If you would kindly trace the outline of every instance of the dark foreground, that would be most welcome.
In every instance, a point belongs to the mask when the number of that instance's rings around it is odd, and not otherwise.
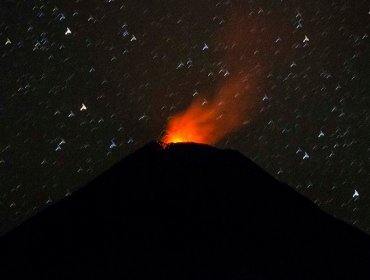
[[[370,279],[370,237],[356,229],[326,214],[309,201],[284,184],[278,182],[245,157],[236,151],[222,150],[203,145],[183,144],[170,145],[165,150],[155,143],[151,143],[122,161],[89,184],[69,197],[50,207],[0,239],[0,272],[5,279],[25,277],[34,279],[190,279]]]

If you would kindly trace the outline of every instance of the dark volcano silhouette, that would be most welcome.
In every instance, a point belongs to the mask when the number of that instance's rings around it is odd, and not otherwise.
[[[288,186],[276,180],[238,152],[230,150],[220,150],[206,145],[190,144],[175,144],[162,148],[158,143],[150,143],[125,159],[68,198],[64,199],[38,214],[5,236],[0,239],[0,270],[3,275],[33,279],[203,279],[369,279],[370,259],[370,237],[360,231],[328,215]]]

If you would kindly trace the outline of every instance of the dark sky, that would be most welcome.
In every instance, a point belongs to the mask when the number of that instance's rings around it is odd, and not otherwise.
[[[370,4],[367,0],[297,1],[235,1],[190,1],[90,0],[62,1],[2,0],[0,6],[0,199],[5,215],[12,221],[18,221],[73,192],[119,160],[148,142],[162,137],[169,117],[187,108],[196,97],[211,101],[217,91],[232,79],[250,78],[248,112],[243,117],[243,126],[218,142],[217,147],[238,149],[277,178],[289,184],[328,212],[370,232],[370,93],[370,47]],[[126,184],[130,189],[136,185]]]

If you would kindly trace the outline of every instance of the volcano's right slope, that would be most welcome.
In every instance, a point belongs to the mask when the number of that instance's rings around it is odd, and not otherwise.
[[[0,240],[1,272],[37,279],[53,279],[57,276],[67,279],[77,278],[98,279],[297,279],[370,279],[370,239],[368,235],[326,214],[307,199],[297,193],[288,186],[277,181],[241,154],[230,150],[220,150],[206,145],[188,144],[169,145],[164,150],[158,143],[151,143],[129,156],[71,196],[46,209]]]

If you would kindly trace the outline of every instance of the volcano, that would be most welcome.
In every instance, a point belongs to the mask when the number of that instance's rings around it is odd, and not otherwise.
[[[41,212],[1,238],[0,243],[0,270],[4,279],[25,277],[32,279],[246,279],[369,279],[370,255],[370,237],[357,229],[325,213],[304,197],[287,185],[276,180],[239,152],[231,150],[222,150],[206,145],[186,143],[163,145],[153,142],[130,155],[88,184],[69,196]]]

